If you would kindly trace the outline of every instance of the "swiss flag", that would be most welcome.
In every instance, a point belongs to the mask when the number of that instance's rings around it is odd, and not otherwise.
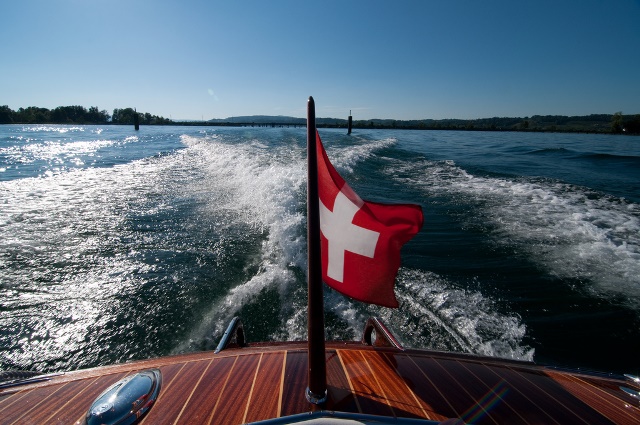
[[[395,279],[400,265],[400,250],[421,228],[424,221],[421,206],[410,204],[382,204],[362,200],[348,185],[331,164],[326,154],[319,135],[316,130],[316,146],[318,162],[318,187],[320,202],[320,216],[322,273],[324,282],[334,289],[356,300],[388,307],[399,307],[394,292]]]

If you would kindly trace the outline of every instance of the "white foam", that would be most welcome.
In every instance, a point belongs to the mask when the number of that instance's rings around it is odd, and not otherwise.
[[[518,315],[501,313],[494,301],[477,292],[458,289],[444,279],[430,272],[400,268],[395,292],[401,306],[396,310],[355,302],[332,290],[325,289],[325,312],[335,315],[345,324],[347,333],[357,340],[361,338],[365,322],[368,317],[375,316],[382,318],[402,344],[406,347],[437,349],[524,360],[533,360],[534,350],[521,343],[527,331]],[[287,321],[287,339],[295,340],[306,339],[307,321],[304,300],[299,300],[294,313]],[[331,339],[338,331],[343,338],[346,332],[327,328],[327,339]]]
[[[55,125],[37,125],[35,126],[27,127],[23,127],[22,130],[24,132],[43,132],[58,133],[63,134],[69,132],[84,132],[86,128],[79,126]]]
[[[215,139],[189,139],[184,142],[198,149],[197,157],[207,158],[210,192],[230,194],[221,204],[217,199],[215,208],[233,208],[239,220],[246,221],[263,230],[267,236],[262,248],[261,264],[256,275],[247,282],[237,286],[214,305],[201,324],[192,334],[190,340],[197,341],[212,330],[219,337],[230,320],[242,306],[265,289],[277,288],[285,301],[281,315],[284,331],[273,334],[273,339],[306,340],[306,292],[287,267],[291,265],[306,271],[306,247],[302,236],[306,223],[298,212],[305,207],[304,191],[305,177],[304,151],[293,149],[286,153],[274,149],[256,152],[255,143],[248,146],[223,143]],[[402,269],[399,278],[398,297],[403,306],[398,310],[385,309],[353,302],[333,291],[325,290],[325,310],[336,317],[346,325],[346,331],[356,339],[360,337],[366,318],[372,315],[381,315],[409,346],[440,348],[488,355],[531,360],[534,351],[522,345],[525,329],[518,316],[497,313],[495,304],[478,293],[459,290],[431,273]],[[389,139],[353,147],[329,146],[329,154],[333,163],[345,170],[370,157],[374,151],[393,145],[396,141]],[[337,330],[328,328],[326,335],[330,338]],[[428,329],[436,329],[436,334],[429,336]]]
[[[512,179],[474,176],[461,169],[451,162],[424,162],[408,165],[413,176],[422,175],[406,181],[421,188],[429,195],[447,194],[452,197],[464,197],[463,202],[475,205],[471,219],[474,225],[489,226],[495,243],[511,245],[558,277],[578,279],[589,284],[591,289],[599,294],[622,298],[635,308],[640,307],[640,205],[594,192],[588,189],[550,180]]]
[[[232,213],[231,219],[241,223],[247,223],[263,233],[265,238],[261,248],[258,271],[249,281],[233,288],[205,314],[202,322],[191,334],[187,341],[177,347],[177,351],[186,350],[195,341],[200,340],[213,332],[215,338],[220,336],[231,319],[243,306],[266,289],[275,289],[281,294],[282,304],[281,318],[283,330],[272,336],[273,339],[301,340],[306,338],[306,295],[300,296],[305,290],[291,271],[291,266],[306,272],[306,221],[304,212],[306,208],[306,156],[305,147],[300,145],[269,147],[262,141],[249,141],[242,143],[232,143],[223,135],[199,137],[182,136],[183,143],[189,147],[188,155],[197,159],[199,166],[206,170],[206,181],[199,181],[197,185],[205,197],[210,197],[204,205],[212,213],[224,209]],[[331,159],[336,166],[347,170],[371,156],[373,152],[396,143],[392,138],[346,147],[329,147]],[[364,322],[362,317],[355,318],[353,307],[347,302],[337,301],[330,293],[327,297],[327,307],[351,326],[360,328]]]
[[[255,260],[258,266],[256,274],[248,281],[232,288],[205,313],[201,323],[192,331],[189,340],[177,347],[177,351],[188,349],[192,341],[202,340],[212,333],[219,337],[230,320],[246,304],[250,302],[264,290],[275,288],[285,299],[289,286],[297,280],[289,268],[296,267],[303,269],[306,262],[306,242],[304,238],[305,218],[303,213],[306,201],[301,195],[306,187],[306,161],[300,148],[287,147],[266,149],[256,146],[256,142],[230,143],[218,135],[199,138],[183,136],[183,142],[190,148],[184,154],[197,161],[203,173],[203,179],[190,186],[192,193],[202,201],[201,214],[212,216],[227,211],[225,227],[235,224],[249,225],[264,236],[259,257]]]
[[[367,319],[371,314],[362,303],[354,303],[348,298],[332,290],[325,286],[324,295],[325,325],[325,338],[328,340],[358,340],[361,338],[363,329]],[[304,297],[294,297],[291,310],[289,313],[284,332],[278,333],[272,336],[272,340],[306,340],[308,320],[307,315],[307,294],[306,286],[303,290]],[[330,327],[328,316],[329,314],[334,315],[344,325],[337,328]]]
[[[206,208],[213,210],[224,209],[234,212],[238,222],[246,223],[267,234],[267,245],[264,250],[267,257],[281,259],[284,265],[293,264],[300,265],[300,253],[305,244],[301,236],[300,228],[304,221],[304,216],[301,211],[304,206],[300,194],[306,184],[306,167],[298,151],[287,149],[269,151],[256,150],[252,143],[239,145],[222,143],[213,138],[198,140],[184,136],[182,140],[194,150],[193,155],[204,161],[205,181],[198,182],[194,189],[205,195]]]
[[[361,144],[351,145],[346,147],[340,146],[328,145],[323,141],[327,155],[332,164],[339,172],[352,173],[355,165],[371,157],[376,151],[393,146],[398,143],[396,138],[387,138],[386,139],[370,141],[361,141]]]
[[[230,289],[229,293],[216,302],[201,319],[195,328],[191,330],[189,337],[178,345],[173,351],[178,352],[190,351],[194,346],[198,346],[202,340],[210,338],[209,345],[221,337],[232,318],[236,316],[241,307],[250,302],[264,290],[272,287],[285,288],[294,281],[293,273],[274,264],[264,264],[260,271],[248,281]],[[269,318],[273,320],[278,318]]]
[[[402,344],[408,347],[426,348],[473,353],[483,355],[532,361],[534,350],[522,343],[526,330],[519,316],[515,314],[500,313],[496,303],[477,292],[457,288],[441,277],[431,272],[401,268],[397,278],[396,295],[401,306],[397,309],[390,309],[368,306],[369,314],[381,317],[395,332]]]

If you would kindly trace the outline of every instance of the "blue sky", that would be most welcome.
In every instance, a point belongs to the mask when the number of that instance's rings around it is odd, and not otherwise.
[[[110,112],[117,107],[135,107],[140,111],[177,119],[207,119],[243,115],[286,115],[304,117],[308,95],[314,96],[319,117],[346,117],[351,109],[354,119],[389,118],[396,119],[514,117],[551,114],[576,115],[600,113],[640,114],[640,0],[527,1],[500,0],[394,1],[273,0],[269,1],[111,0],[22,0],[4,2],[0,8],[0,104],[15,109],[30,106],[53,107],[70,105],[97,106]]]

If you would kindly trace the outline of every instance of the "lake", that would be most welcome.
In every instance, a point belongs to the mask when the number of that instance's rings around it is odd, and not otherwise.
[[[0,136],[0,369],[67,370],[214,347],[232,316],[241,316],[249,341],[306,339],[306,128],[149,127],[105,126],[1,125]],[[396,293],[401,306],[395,310],[362,304],[325,288],[327,338],[359,339],[367,316],[381,316],[404,345],[529,360],[547,364],[638,374],[640,353],[640,136],[576,134],[452,131],[356,130],[348,137],[342,129],[319,129],[330,160],[355,191],[365,200],[421,204],[425,214],[425,228],[403,248]]]

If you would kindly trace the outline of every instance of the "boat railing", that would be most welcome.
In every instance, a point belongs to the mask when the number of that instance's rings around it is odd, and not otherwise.
[[[405,349],[379,317],[370,317],[367,321],[365,325],[361,342],[366,345],[375,347],[394,348],[402,350]],[[245,335],[242,322],[237,316],[232,319],[219,342],[214,352],[217,353],[228,348],[233,348],[246,347]]]
[[[218,353],[224,349],[233,347],[235,348],[240,347],[244,347],[247,345],[245,341],[245,336],[243,327],[242,322],[237,316],[232,319],[227,328],[214,352]]]
[[[370,317],[367,321],[364,328],[362,343],[370,346],[379,347],[385,347],[396,348],[404,351],[404,348],[387,327],[378,317]]]

